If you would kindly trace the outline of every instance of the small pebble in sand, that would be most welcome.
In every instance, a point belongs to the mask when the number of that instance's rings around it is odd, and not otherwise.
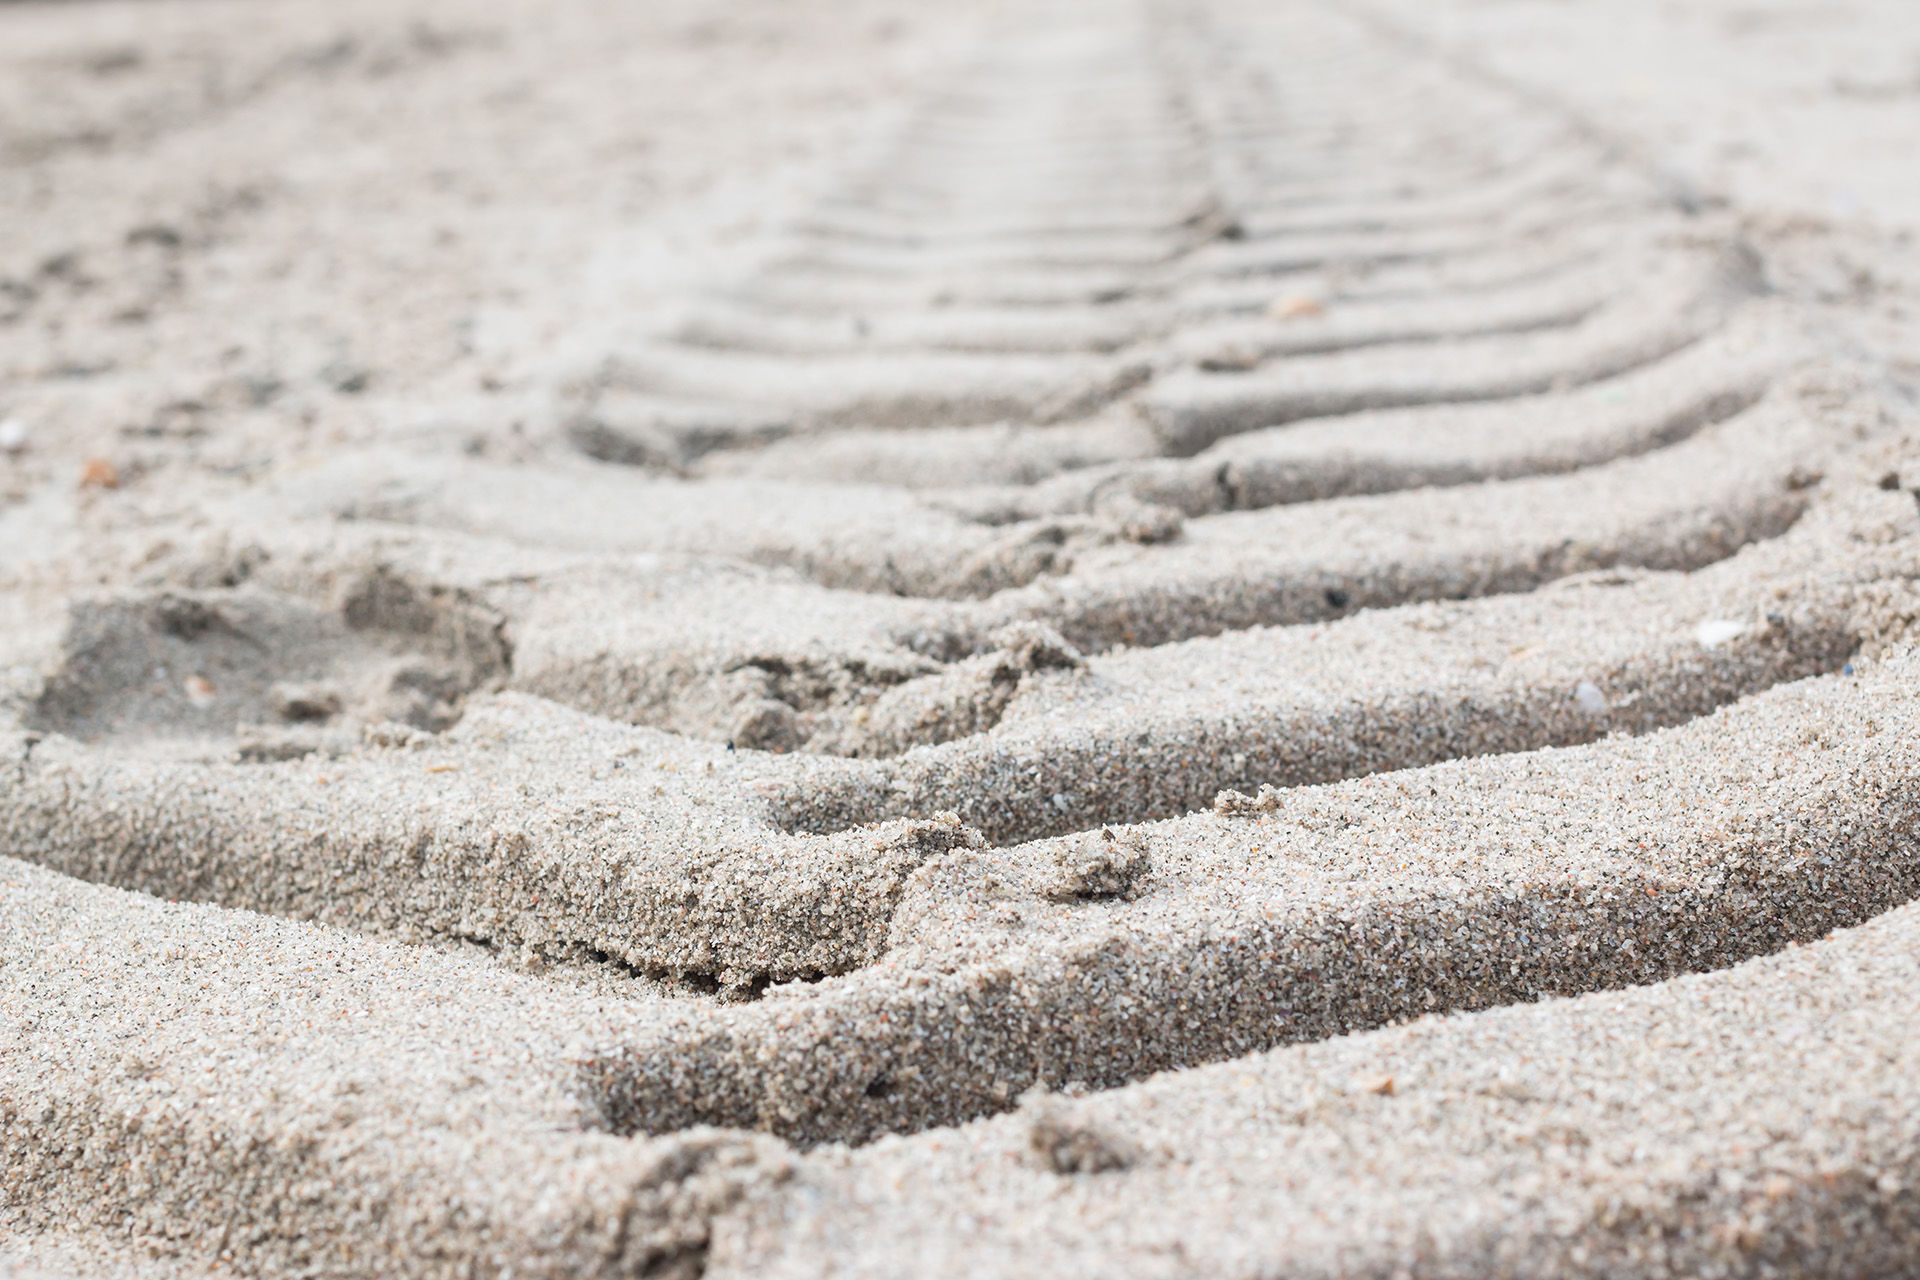
[[[1608,700],[1595,682],[1582,680],[1575,686],[1574,695],[1576,701],[1583,711],[1593,715],[1600,715],[1608,710]]]
[[[1214,803],[1215,814],[1224,817],[1252,817],[1278,809],[1283,792],[1270,784],[1262,784],[1257,796],[1250,796],[1235,790],[1223,790],[1217,793]]]
[[[1168,506],[1125,498],[1106,503],[1101,513],[1114,521],[1120,536],[1128,541],[1145,545],[1159,545],[1179,539],[1184,529],[1184,515],[1178,510]]]
[[[1146,839],[1137,833],[1117,834],[1108,827],[1064,842],[1056,849],[1053,872],[1046,889],[1047,896],[1059,902],[1132,896],[1153,866]]]
[[[1085,657],[1055,629],[1035,621],[1021,620],[999,628],[989,637],[993,647],[1006,652],[1021,669],[1031,671],[1050,669],[1070,670],[1085,667]]]
[[[215,696],[215,689],[212,683],[203,676],[195,674],[187,677],[182,684],[188,700],[196,706],[204,707],[212,703]]]
[[[18,418],[8,418],[0,421],[0,450],[15,456],[25,450],[28,442],[26,423]]]
[[[1245,372],[1256,368],[1263,362],[1264,356],[1259,349],[1244,345],[1227,345],[1218,348],[1197,360],[1198,367],[1205,372]]]
[[[1712,649],[1743,634],[1748,629],[1745,623],[1724,619],[1710,619],[1699,624],[1695,633],[1697,641],[1705,648]]]
[[[87,488],[116,489],[120,484],[120,474],[118,468],[110,461],[104,458],[95,457],[87,460],[83,465],[80,480],[80,487]]]
[[[1139,1153],[1130,1141],[1070,1114],[1058,1102],[1034,1089],[1022,1100],[1023,1108],[1031,1117],[1028,1139],[1030,1149],[1043,1167],[1058,1175],[1095,1174],[1125,1170],[1136,1163]]]
[[[281,719],[289,721],[316,721],[329,719],[341,711],[342,700],[338,691],[326,685],[314,683],[279,682],[270,689],[269,699],[274,711]]]
[[[1324,305],[1319,299],[1303,294],[1288,294],[1276,299],[1268,306],[1267,313],[1270,319],[1287,320],[1321,315],[1324,311]]]
[[[389,720],[372,723],[364,726],[362,732],[363,741],[375,748],[418,749],[432,743],[432,735],[399,722]]]

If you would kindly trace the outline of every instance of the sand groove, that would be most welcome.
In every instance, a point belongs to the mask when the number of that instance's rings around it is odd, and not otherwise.
[[[0,672],[0,1206],[27,1226],[130,1231],[255,1272],[595,1275],[890,1274],[913,1252],[950,1271],[971,1248],[1006,1273],[1389,1274],[1413,1255],[1445,1274],[1529,1272],[1500,1219],[1472,1217],[1448,1177],[1498,1186],[1546,1269],[1664,1275],[1635,1251],[1641,1224],[1703,1269],[1722,1244],[1870,1269],[1912,1251],[1910,1059],[1836,1033],[1862,1070],[1808,1069],[1877,1127],[1846,1153],[1699,1155],[1754,1128],[1683,1077],[1702,1042],[1740,1064],[1739,1105],[1800,1125],[1819,1100],[1787,1078],[1795,1037],[1728,1021],[1716,1001],[1838,1027],[1845,1002],[1903,1018],[1920,996],[1904,947],[1920,880],[1920,528],[1905,402],[1884,368],[1778,283],[1749,226],[1685,195],[1588,129],[1336,5],[1069,0],[1014,8],[757,236],[549,389],[544,417],[458,444],[429,432],[208,472],[190,508],[97,539],[63,593],[22,594]],[[1162,1267],[1185,1236],[1155,1198],[1198,1168],[1237,1214],[1285,1218]],[[1356,1210],[1364,1144],[1386,1132],[1434,1161]],[[1640,1170],[1637,1072],[1672,1091],[1673,1168]],[[1872,1219],[1857,1249],[1794,1246],[1828,1210]],[[1055,1195],[1085,1219],[1038,1227],[1007,1200]],[[1545,1042],[1519,1074],[1461,1063]],[[1676,1223],[1699,1211],[1736,1233],[1715,1245]]]

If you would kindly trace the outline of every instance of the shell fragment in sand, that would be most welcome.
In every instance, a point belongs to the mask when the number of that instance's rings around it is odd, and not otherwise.
[[[1605,714],[1609,707],[1608,700],[1596,683],[1584,679],[1576,685],[1574,692],[1575,700],[1583,711],[1593,715]]]
[[[1709,619],[1699,624],[1695,631],[1696,639],[1702,647],[1712,649],[1737,637],[1749,630],[1745,623],[1726,619]]]

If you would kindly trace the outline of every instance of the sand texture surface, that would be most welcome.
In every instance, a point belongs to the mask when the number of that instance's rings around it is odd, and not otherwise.
[[[1905,1],[1417,0],[803,0],[0,0],[0,1280],[262,1277],[1900,1277],[1920,1274],[1920,126],[1920,18]]]

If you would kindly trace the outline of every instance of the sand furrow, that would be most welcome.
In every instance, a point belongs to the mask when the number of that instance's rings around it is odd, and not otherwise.
[[[955,1134],[930,1135],[803,1160],[790,1184],[748,1203],[710,1275],[894,1276],[903,1257],[924,1273],[1387,1277],[1789,1275],[1897,1275],[1908,1269],[1919,1224],[1913,1210],[1917,1060],[1900,1030],[1920,1011],[1920,912],[1910,907],[1862,927],[1722,973],[1611,995],[1439,1019],[1185,1072],[1095,1098],[1036,1095],[1018,1114]]]
[[[970,838],[954,821],[912,822],[826,839],[794,839],[773,828],[752,785],[754,772],[723,747],[599,720],[538,700],[508,695],[475,701],[455,729],[435,737],[394,725],[374,729],[366,747],[343,754],[316,752],[288,762],[158,762],[88,751],[64,738],[15,733],[7,744],[11,767],[0,802],[0,839],[19,856],[81,878],[150,893],[424,939],[465,939],[510,952],[525,949],[560,960],[615,959],[710,990],[746,991],[758,983],[846,971],[877,956],[905,877],[928,858]]]
[[[1673,444],[1756,404],[1791,357],[1794,346],[1760,311],[1666,358],[1617,378],[1575,389],[1495,402],[1422,406],[1345,415],[1230,436],[1189,459],[1152,459],[1083,467],[1038,483],[940,493],[939,505],[997,523],[1094,510],[1122,495],[1194,516],[1346,496],[1571,471]]]
[[[1224,513],[1183,522],[1182,537],[1159,545],[1098,547],[1076,556],[1070,571],[999,593],[967,610],[980,629],[1028,618],[1047,622],[1083,650],[1155,644],[1246,627],[1320,621],[1364,608],[1528,590],[1567,574],[1611,566],[1687,570],[1718,561],[1751,541],[1777,536],[1799,518],[1834,436],[1788,394],[1782,394],[1672,447],[1571,473]]]
[[[785,1175],[780,1145],[744,1135],[694,1134],[643,1144],[608,1137],[568,1086],[570,1046],[582,1032],[664,1012],[664,999],[607,1001],[460,957],[247,914],[157,902],[0,860],[0,1000],[9,1014],[0,1035],[0,1179],[15,1228],[97,1233],[109,1240],[143,1239],[250,1274],[468,1275],[510,1263],[516,1274],[559,1277],[681,1273],[705,1254],[713,1215],[755,1183]]]
[[[1172,474],[1202,492],[1199,499],[1118,484],[1036,511],[1008,510],[995,494],[934,501],[893,489],[720,479],[692,482],[612,468],[531,469],[463,459],[390,453],[340,454],[323,465],[291,467],[226,504],[225,519],[251,526],[273,518],[348,518],[454,531],[581,553],[702,553],[793,569],[826,586],[910,596],[985,599],[953,611],[951,629],[962,636],[1023,618],[1058,626],[1080,648],[1157,643],[1239,627],[1318,620],[1377,605],[1527,589],[1566,573],[1618,565],[1681,569],[1700,566],[1787,528],[1801,511],[1831,435],[1783,389],[1772,399],[1660,449],[1573,471],[1506,480],[1279,506],[1232,501],[1236,483],[1255,496],[1300,474],[1289,461],[1237,464],[1214,454]],[[1644,447],[1752,394],[1736,377],[1732,388],[1672,407],[1645,426]],[[1559,407],[1550,400],[1516,406],[1504,416],[1523,425]],[[1184,521],[1181,507],[1215,505],[1216,513]],[[1336,453],[1330,465],[1343,475],[1354,465]],[[1597,393],[1574,402],[1575,413],[1601,400]],[[1673,380],[1687,384],[1691,366],[1682,363]],[[1361,493],[1390,484],[1354,482]],[[1586,418],[1576,430],[1607,428]]]
[[[692,345],[793,355],[827,355],[859,350],[882,351],[949,350],[1027,352],[1109,351],[1165,335],[1173,324],[1154,298],[1096,308],[943,308],[933,311],[881,312],[829,319],[769,313],[745,305],[706,303],[674,332],[677,340]],[[1611,262],[1579,268],[1566,278],[1530,280],[1511,289],[1426,301],[1355,301],[1326,316],[1317,298],[1295,305],[1309,316],[1190,324],[1168,347],[1174,356],[1212,369],[1252,364],[1283,354],[1303,354],[1379,344],[1563,326],[1575,323],[1601,305],[1630,263]],[[1277,291],[1269,306],[1286,302]]]
[[[1404,405],[1498,399],[1539,393],[1616,377],[1663,358],[1716,330],[1734,297],[1754,289],[1752,261],[1733,247],[1704,281],[1692,275],[1644,282],[1639,291],[1569,327],[1541,333],[1392,345],[1331,354],[1299,356],[1248,372],[1181,372],[1157,380],[1141,399],[1167,453],[1186,457],[1230,435],[1301,419]]]
[[[389,721],[368,729],[368,746],[301,740],[226,764],[216,739],[204,764],[101,751],[49,732],[77,693],[41,706],[34,730],[15,734],[16,772],[3,806],[9,848],[75,875],[160,893],[410,935],[471,938],[566,958],[610,954],[638,968],[741,991],[770,980],[843,972],[878,957],[906,880],[932,856],[980,840],[961,820],[1001,841],[1194,810],[1220,788],[1256,779],[1294,785],[1456,756],[1530,749],[1674,723],[1776,682],[1836,667],[1863,642],[1879,644],[1881,585],[1911,574],[1905,495],[1880,494],[1856,508],[1826,511],[1788,537],[1704,574],[1578,584],[1543,598],[1368,615],[1322,632],[1293,629],[1124,653],[1086,663],[1044,632],[1012,633],[991,653],[939,670],[874,627],[867,652],[778,650],[722,629],[703,645],[674,625],[687,599],[659,599],[664,672],[569,660],[563,644],[523,616],[509,625],[518,664],[509,681],[625,718],[655,717],[738,744],[882,753],[956,740],[873,766],[759,754],[579,715],[535,699],[467,694],[454,727],[436,736]],[[188,639],[232,631],[254,643],[245,602],[200,596],[194,616],[218,618]],[[1821,574],[1834,546],[1872,538],[1884,548],[1850,583]],[[1417,653],[1427,667],[1414,682],[1375,676],[1409,669]],[[795,826],[843,835],[789,837]],[[516,619],[511,588],[495,604]]]
[[[1909,714],[1913,662],[1903,658],[1871,673],[1787,685],[1678,729],[1575,748],[1460,762],[1223,804],[1221,814],[940,859],[914,879],[894,924],[892,949],[875,967],[813,988],[785,988],[687,1039],[608,1048],[592,1068],[616,1126],[655,1131],[704,1121],[770,1129],[798,1140],[859,1139],[1001,1111],[1034,1082],[1108,1087],[1149,1073],[1455,1008],[1477,1008],[1650,981],[1736,962],[1863,921],[1920,893],[1914,838],[1920,815]]]

